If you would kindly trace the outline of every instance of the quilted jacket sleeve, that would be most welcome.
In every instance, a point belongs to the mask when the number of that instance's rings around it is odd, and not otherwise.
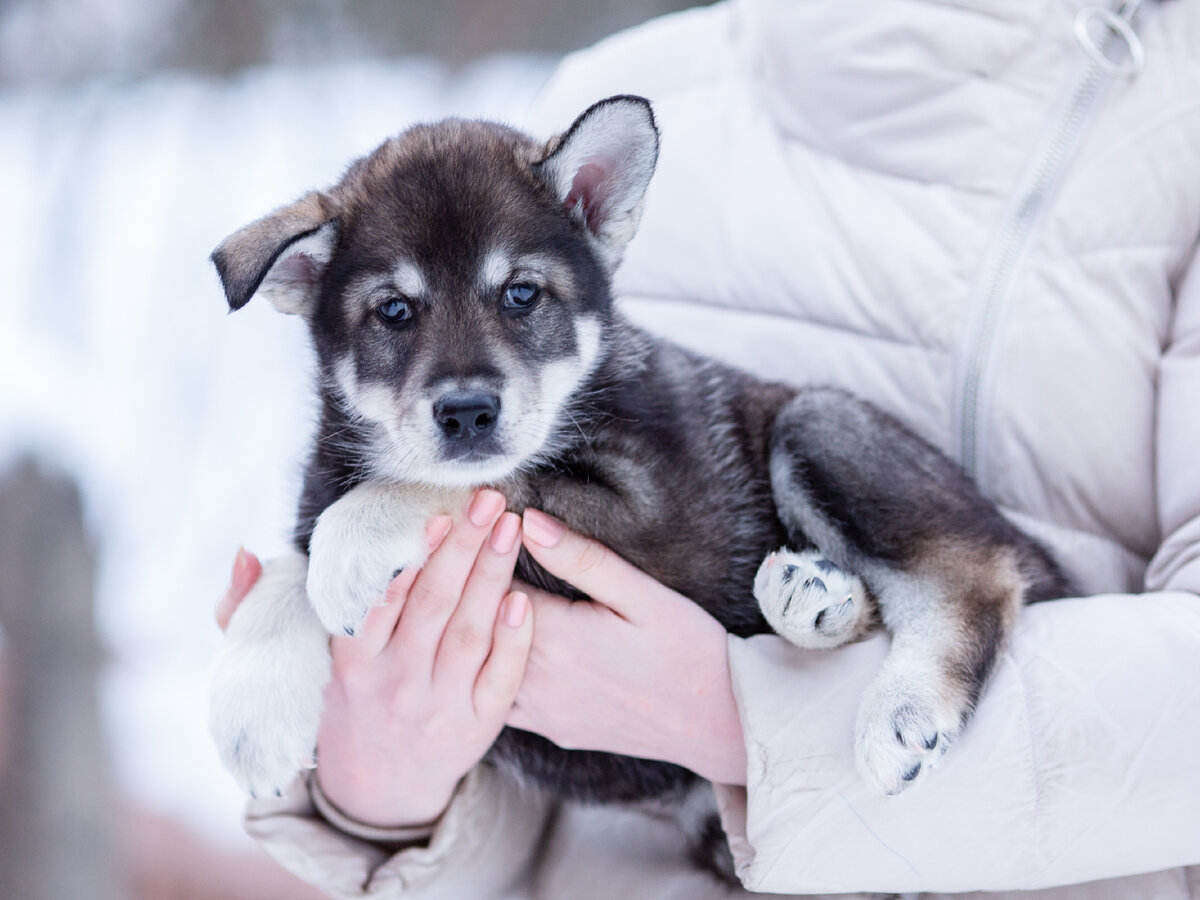
[[[304,881],[337,898],[411,898],[415,900],[460,900],[471,897],[518,900],[527,897],[530,869],[550,815],[548,799],[534,791],[523,791],[501,780],[490,767],[480,765],[466,777],[445,813],[427,836],[379,833],[373,829],[363,829],[332,814],[329,819],[318,811],[319,795],[301,780],[282,798],[251,801],[246,813],[246,829],[273,858]]]
[[[795,893],[862,890],[953,891],[1047,887],[1200,863],[1200,626],[1200,415],[1200,266],[1194,265],[1178,291],[1174,322],[1160,370],[1156,458],[1161,545],[1148,570],[1145,593],[1066,600],[1028,608],[965,736],[931,777],[908,793],[890,799],[871,796],[855,772],[851,743],[857,701],[887,650],[887,637],[831,652],[801,652],[773,636],[730,641],[731,666],[746,733],[749,767],[747,789],[717,788],[742,881],[752,890]]]

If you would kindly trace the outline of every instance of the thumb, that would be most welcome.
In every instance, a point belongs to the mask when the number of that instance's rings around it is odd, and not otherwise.
[[[229,622],[237,608],[262,574],[262,564],[254,555],[243,548],[239,548],[234,564],[230,585],[225,594],[217,603],[214,613],[218,625],[223,631],[227,629]]]
[[[623,559],[603,544],[570,531],[558,520],[538,510],[526,509],[523,515],[523,541],[530,555],[551,574],[565,581],[629,621],[636,621],[644,617],[647,598],[665,590],[659,583]]]

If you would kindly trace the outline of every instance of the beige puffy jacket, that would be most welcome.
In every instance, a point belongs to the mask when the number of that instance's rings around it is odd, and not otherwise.
[[[782,894],[1052,889],[1050,898],[1199,898],[1200,848],[1200,268],[1200,1],[1146,2],[1133,19],[1145,66],[1135,74],[1112,73],[1086,53],[1074,28],[1082,0],[744,0],[671,17],[631,31],[566,61],[545,96],[536,129],[549,135],[598,97],[628,91],[652,98],[663,134],[663,151],[643,222],[617,278],[626,311],[656,330],[774,378],[841,384],[892,410],[960,461],[1012,518],[1051,546],[1089,597],[1029,608],[965,738],[930,780],[898,798],[874,798],[855,774],[850,736],[858,697],[886,652],[886,636],[833,652],[801,652],[772,636],[730,641],[730,659],[749,752],[748,787],[716,789],[741,878],[748,889]],[[635,810],[565,806],[512,786],[481,767],[469,777],[430,838],[400,850],[405,834],[373,833],[315,809],[307,790],[250,807],[247,826],[283,864],[339,897],[715,899],[726,894],[688,866],[671,826]],[[1122,63],[1123,37],[1106,47]]]

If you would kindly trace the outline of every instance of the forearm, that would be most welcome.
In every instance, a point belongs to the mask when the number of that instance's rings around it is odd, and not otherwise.
[[[750,889],[775,892],[952,891],[1046,887],[1200,862],[1200,770],[1193,758],[1200,736],[1200,599],[1188,593],[1137,596],[1108,596],[1028,608],[963,740],[921,788],[899,797],[872,797],[854,768],[852,738],[857,701],[888,649],[886,636],[830,652],[799,652],[773,636],[731,641],[733,679],[747,733],[748,790],[719,789],[740,875]]]

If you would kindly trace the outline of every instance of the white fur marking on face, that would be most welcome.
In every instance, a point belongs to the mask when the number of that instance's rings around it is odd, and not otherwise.
[[[409,298],[420,298],[426,293],[426,284],[424,276],[420,268],[416,265],[406,260],[402,260],[397,265],[393,273],[393,282],[401,294]]]
[[[511,254],[505,248],[492,248],[487,253],[480,267],[480,275],[481,287],[485,292],[489,292],[505,284],[515,268]]]
[[[511,282],[532,282],[553,293],[568,294],[575,289],[570,268],[554,256],[536,253],[531,253],[513,256],[504,248],[493,248],[486,255],[480,267],[480,287],[486,293],[497,292]]]
[[[377,273],[361,275],[351,280],[345,290],[344,318],[350,327],[358,327],[359,317],[370,312],[383,300],[393,297],[398,293],[408,299],[418,299],[424,296],[427,287],[423,273],[416,264],[403,259],[395,267],[390,275]]]
[[[390,390],[382,385],[362,384],[358,379],[353,360],[349,356],[340,358],[334,365],[334,374],[338,389],[349,406],[349,411],[370,422],[387,426],[396,416],[396,404]]]
[[[575,336],[578,349],[576,358],[555,362],[548,366],[544,383],[552,386],[557,382],[557,388],[546,392],[556,406],[560,406],[588,375],[590,375],[597,361],[601,345],[601,327],[599,322],[589,317],[581,317],[575,321]]]
[[[541,370],[539,380],[539,398],[525,404],[532,409],[523,418],[520,431],[513,436],[514,450],[519,453],[522,462],[532,459],[545,450],[545,445],[571,396],[592,372],[600,355],[601,341],[601,324],[592,317],[580,317],[575,322],[576,352],[575,356],[546,363]]]
[[[508,375],[500,392],[502,413],[496,439],[505,452],[476,462],[459,463],[442,461],[438,434],[431,415],[424,414],[422,403],[402,408],[394,404],[395,413],[385,422],[387,441],[376,446],[371,467],[379,478],[445,487],[475,486],[501,480],[554,448],[546,446],[574,392],[592,372],[601,354],[602,326],[595,318],[583,317],[575,320],[576,354],[538,367],[532,379],[519,377],[520,365],[515,359],[497,359]],[[355,384],[355,396],[362,397],[363,389]],[[338,375],[350,379],[344,371]]]

